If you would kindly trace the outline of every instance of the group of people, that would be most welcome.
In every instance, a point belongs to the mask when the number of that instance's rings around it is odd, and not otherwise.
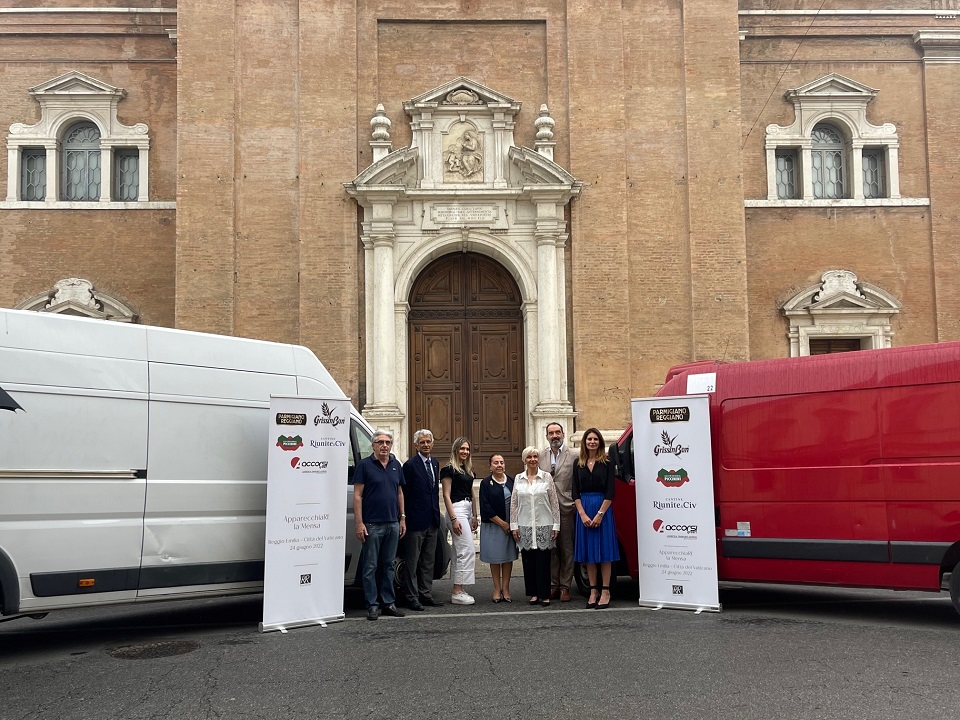
[[[541,450],[531,446],[522,451],[524,471],[511,478],[506,472],[504,456],[496,453],[489,458],[490,474],[481,480],[476,499],[473,490],[476,475],[469,440],[461,437],[454,440],[449,461],[442,467],[433,455],[434,437],[429,429],[418,430],[412,439],[418,451],[402,464],[392,455],[393,437],[390,431],[378,430],[373,435],[373,453],[359,462],[354,475],[355,536],[364,544],[360,565],[368,619],[375,620],[382,614],[403,618],[394,590],[394,563],[400,538],[404,538],[401,585],[405,596],[399,600],[413,611],[444,604],[433,596],[434,563],[441,525],[440,496],[450,523],[454,552],[451,571],[453,604],[472,605],[476,600],[465,589],[475,583],[475,547],[472,534],[480,526],[480,559],[491,567],[494,603],[513,603],[510,587],[513,563],[519,556],[522,562],[525,590],[530,605],[549,606],[553,600],[569,603],[575,561],[586,567],[591,591],[585,607],[601,609],[609,606],[612,563],[619,559],[614,519],[611,510],[615,489],[613,465],[607,459],[603,437],[595,427],[585,431],[578,456],[566,446],[562,424],[554,422],[546,425],[547,447]]]

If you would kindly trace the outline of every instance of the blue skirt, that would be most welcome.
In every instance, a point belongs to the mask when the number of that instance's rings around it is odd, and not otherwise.
[[[576,515],[576,530],[574,560],[581,563],[597,563],[614,562],[619,560],[618,544],[612,507],[605,512],[599,528],[588,528],[584,526],[579,514]],[[604,501],[604,493],[585,493],[580,496],[581,503],[586,514],[590,518],[594,517]]]

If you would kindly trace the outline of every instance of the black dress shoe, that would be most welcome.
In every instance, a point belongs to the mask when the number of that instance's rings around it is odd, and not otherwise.
[[[383,615],[395,617],[405,617],[405,613],[397,608],[395,604],[390,604],[382,608],[381,613]]]
[[[417,611],[422,611],[425,609],[423,604],[416,600],[408,601],[407,606],[410,610]]]
[[[367,620],[377,620],[380,614],[379,609],[375,606],[371,606],[367,608]]]
[[[443,606],[445,602],[437,600],[432,597],[424,597],[426,596],[420,598],[420,601],[423,606],[438,607]]]

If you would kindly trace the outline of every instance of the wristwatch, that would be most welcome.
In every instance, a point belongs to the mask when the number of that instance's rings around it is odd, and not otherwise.
[[[404,519],[406,518],[406,514],[404,513],[400,513],[400,519]]]

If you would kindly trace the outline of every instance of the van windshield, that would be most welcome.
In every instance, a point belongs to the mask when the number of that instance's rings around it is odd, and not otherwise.
[[[372,454],[372,438],[364,427],[354,420],[351,420],[351,451],[348,456],[348,483],[353,484],[354,471],[357,462],[364,457]]]

